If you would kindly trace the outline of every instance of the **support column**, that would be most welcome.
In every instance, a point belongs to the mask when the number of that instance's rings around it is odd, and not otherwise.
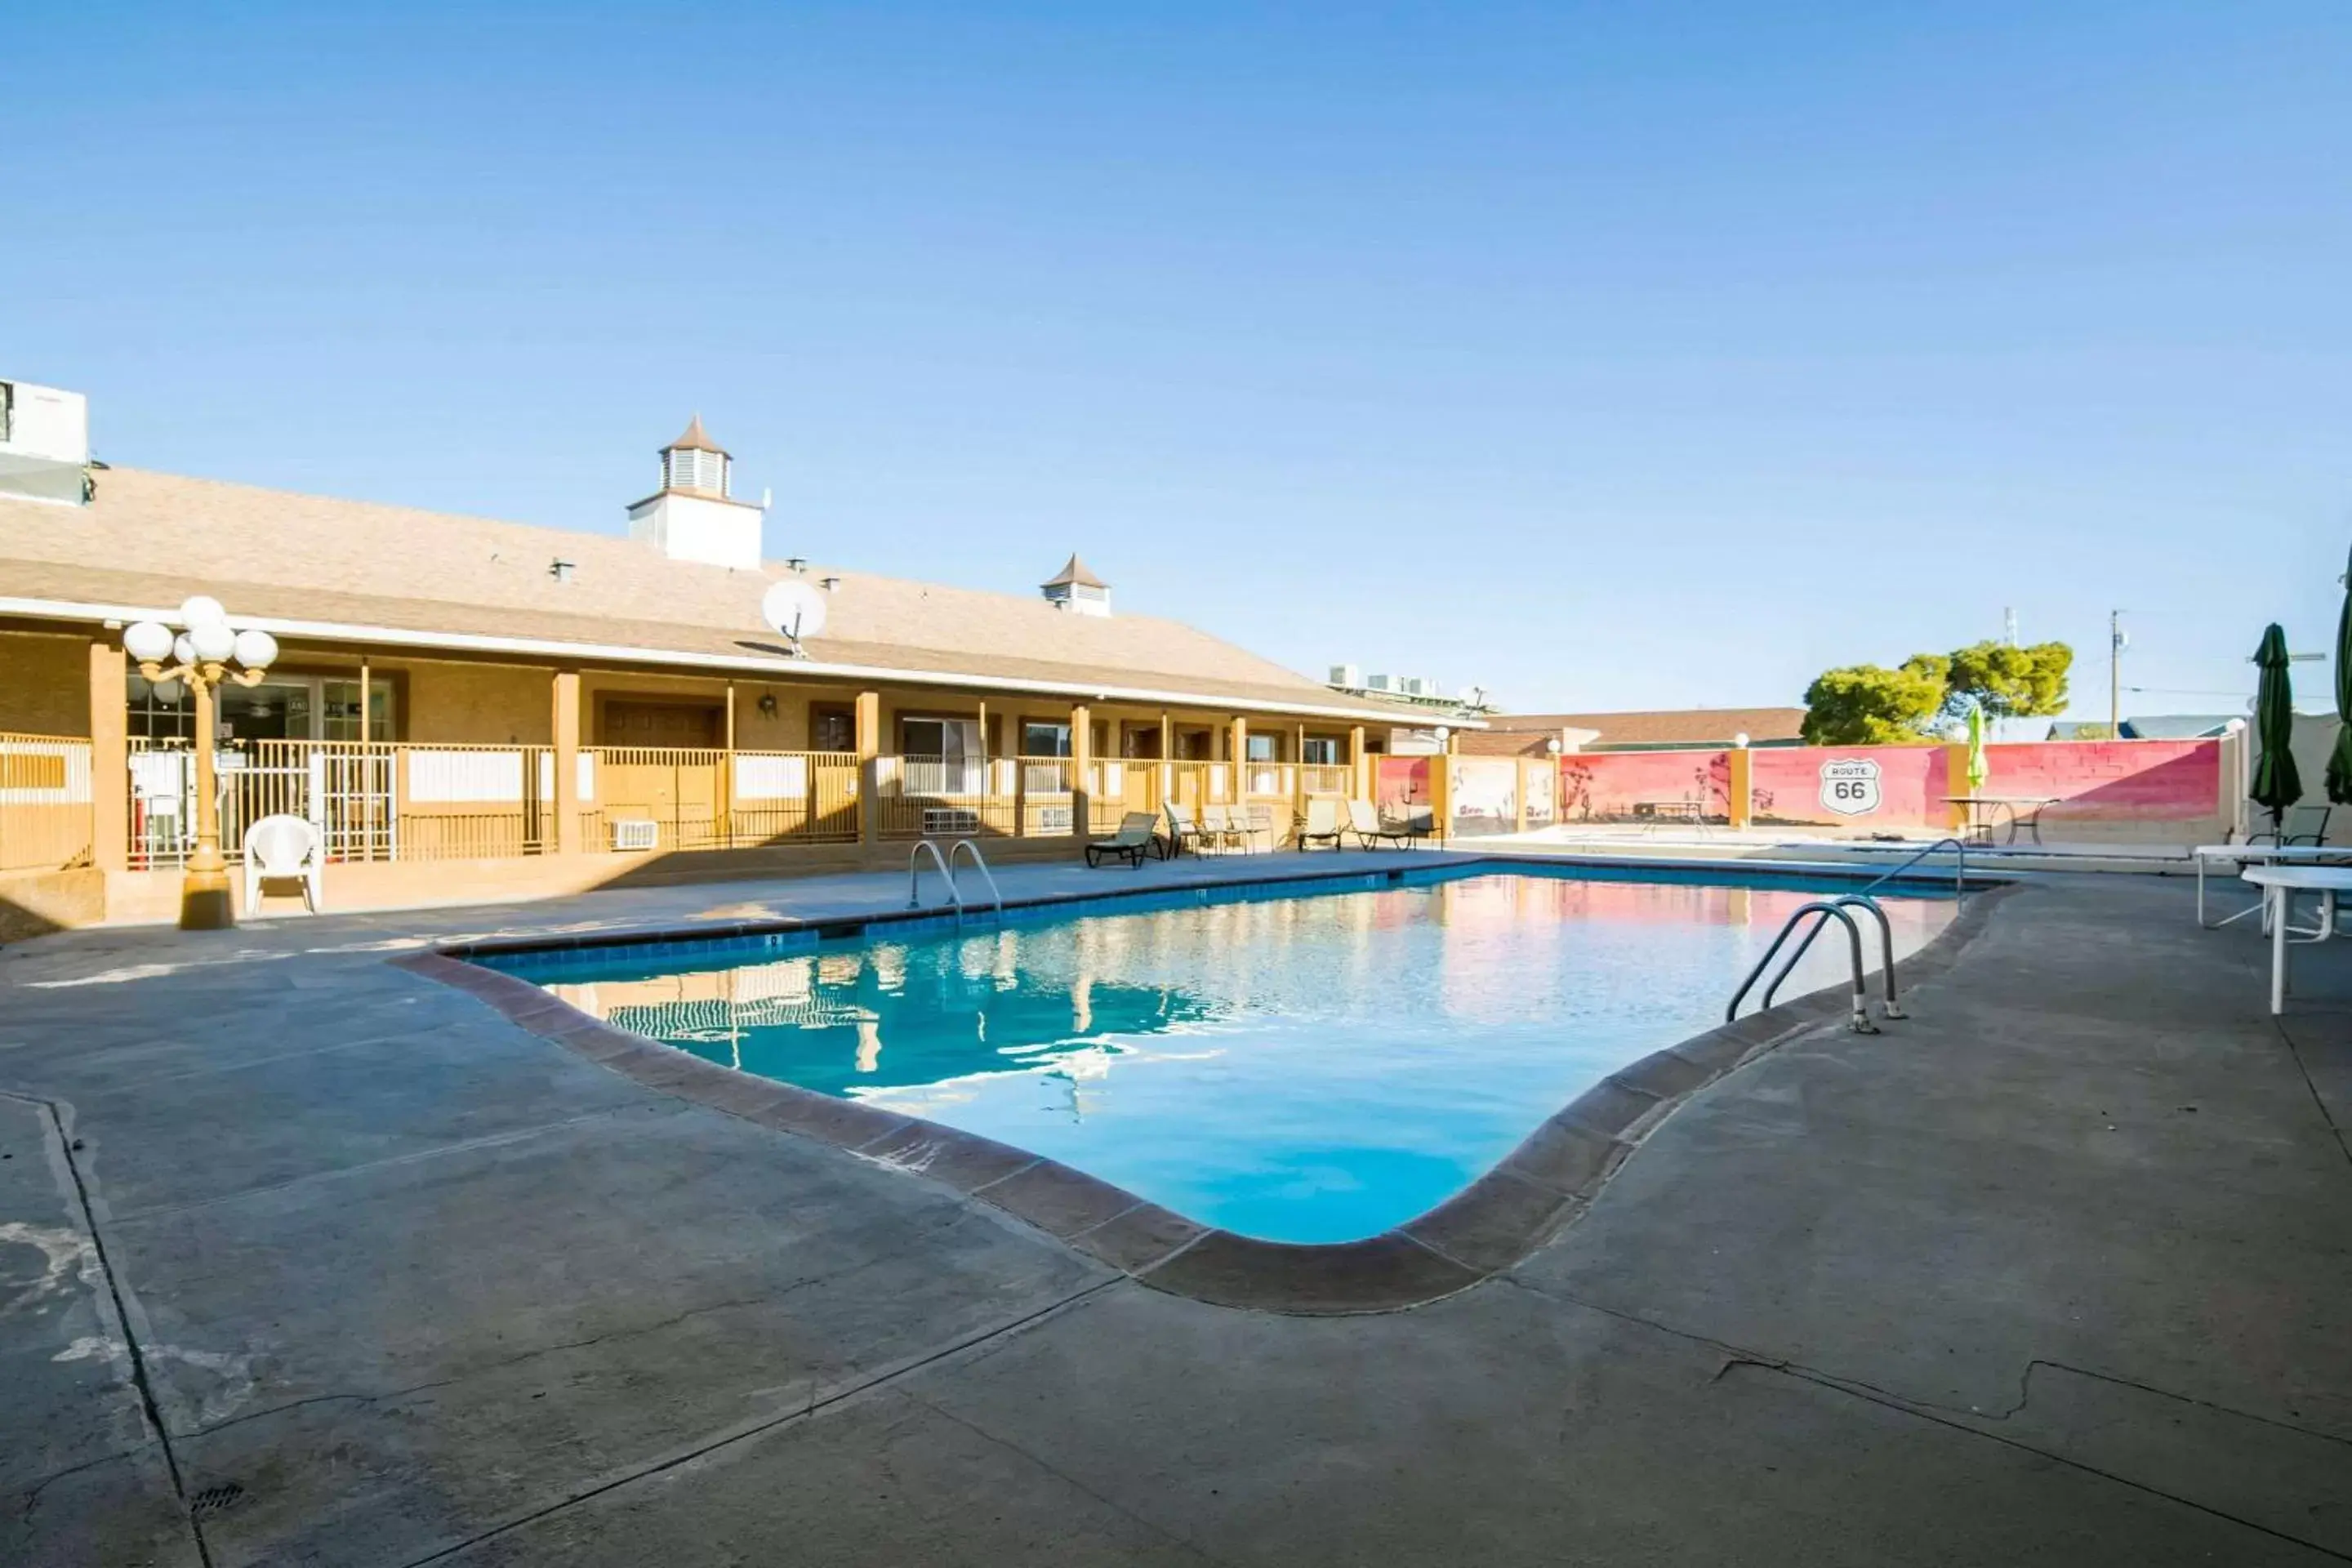
[[[877,760],[880,754],[880,693],[862,690],[856,699],[854,713],[855,742],[859,769],[860,844],[869,847],[880,842],[881,816],[880,771]]]
[[[120,645],[93,641],[89,651],[92,862],[100,871],[121,871],[128,868],[129,797],[127,728],[127,657]]]
[[[1248,793],[1248,722],[1245,717],[1237,715],[1231,721],[1229,743],[1233,761],[1234,800],[1238,802],[1246,799]]]
[[[718,784],[718,798],[715,803],[716,837],[730,849],[734,847],[733,814],[735,802],[735,789],[737,730],[736,687],[730,679],[725,685],[724,726],[724,748]]]
[[[1965,742],[1946,743],[1946,794],[1959,795],[1972,793],[1968,777],[1969,745]],[[1953,834],[1964,837],[1971,817],[1971,808],[1954,804],[1948,808],[1948,827]]]
[[[1528,830],[1528,781],[1530,759],[1521,756],[1515,759],[1515,833],[1523,834]]]
[[[1449,838],[1452,815],[1452,741],[1451,737],[1430,760],[1431,778],[1432,830],[1442,847]]]
[[[1727,804],[1728,824],[1733,831],[1744,830],[1751,825],[1753,808],[1752,752],[1746,747],[1736,747],[1727,753]]]
[[[1365,726],[1358,725],[1351,728],[1349,739],[1349,759],[1352,772],[1351,795],[1370,802],[1376,797],[1369,773]]]
[[[1069,722],[1074,836],[1082,843],[1091,836],[1092,773],[1092,726],[1089,708],[1082,704],[1071,707]]]
[[[552,846],[558,854],[575,854],[583,851],[579,784],[580,731],[580,672],[567,669],[555,672],[551,684],[551,731],[553,750],[555,829]]]

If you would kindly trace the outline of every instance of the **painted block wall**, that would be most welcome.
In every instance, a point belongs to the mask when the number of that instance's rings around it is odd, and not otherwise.
[[[1728,755],[1721,751],[1575,753],[1559,758],[1559,820],[1567,824],[1645,821],[1650,814],[1635,809],[1664,803],[1699,802],[1704,817],[1720,822],[1728,816]]]

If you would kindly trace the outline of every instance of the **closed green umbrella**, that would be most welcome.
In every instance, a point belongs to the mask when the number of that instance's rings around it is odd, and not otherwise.
[[[2293,712],[2288,653],[2283,630],[2275,622],[2267,628],[2253,660],[2261,670],[2253,720],[2262,752],[2253,773],[2250,797],[2273,814],[2274,834],[2283,830],[2284,811],[2302,797],[2302,786],[2292,752]]]
[[[1967,724],[1968,742],[1967,775],[1970,794],[1979,793],[1990,776],[1990,769],[1985,749],[1985,723],[1982,707],[1979,703],[1969,710]]]
[[[2335,651],[2335,681],[2339,726],[2326,773],[2325,785],[2328,799],[2335,804],[2352,804],[2352,563],[2347,563],[2346,600],[2339,616],[2338,637]]]

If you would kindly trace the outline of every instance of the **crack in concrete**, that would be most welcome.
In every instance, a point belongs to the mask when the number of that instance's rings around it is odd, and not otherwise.
[[[2334,1135],[2348,1163],[2352,1163],[2352,1136],[2343,1125],[2337,1122],[2305,1061],[2300,1046],[2283,1020],[2273,1016],[2273,1024],[2279,1037],[2284,1043],[2323,1121]]]
[[[1721,1352],[1727,1358],[1707,1382],[1712,1387],[1743,1366],[1779,1374],[2042,1458],[2344,1562],[2352,1562],[2352,1554],[2196,1500],[1975,1423],[2004,1421],[2021,1412],[2030,1400],[2032,1373],[2036,1366],[2048,1366],[2276,1426],[2304,1436],[2344,1442],[2322,1434],[2141,1384],[2040,1358],[2029,1362],[2021,1375],[2018,1402],[1997,1415],[1918,1399],[1762,1352],[1506,1277],[1506,1282],[1546,1300],[1586,1310],[1625,1323]]]
[[[36,1106],[47,1123],[46,1132],[53,1141],[52,1156],[65,1170],[90,1245],[91,1258],[122,1336],[121,1342],[129,1356],[129,1370],[145,1426],[154,1435],[174,1496],[185,1521],[202,1568],[213,1568],[211,1552],[194,1513],[180,1463],[166,1428],[144,1348],[131,1327],[132,1321],[99,1226],[89,1184],[73,1155],[74,1143],[59,1104],[44,1098],[0,1089],[0,1097]]]
[[[1000,1337],[1019,1332],[1114,1286],[1132,1283],[1125,1275],[1114,1275],[1004,1323],[966,1338],[886,1372],[811,1399],[801,1410],[772,1417],[727,1433],[688,1449],[635,1468],[544,1506],[524,1512],[402,1564],[400,1568],[418,1568],[448,1559],[472,1547],[635,1482],[675,1469],[709,1455],[806,1419]]]
[[[1138,1513],[1097,1490],[1066,1471],[1024,1447],[989,1430],[908,1390],[905,1396],[950,1422],[1043,1469],[1087,1497],[1159,1538],[1183,1549],[1205,1563],[1221,1565],[1228,1563],[1192,1541]]]

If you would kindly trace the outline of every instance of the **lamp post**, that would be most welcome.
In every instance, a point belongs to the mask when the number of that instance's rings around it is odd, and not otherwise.
[[[248,688],[257,684],[278,652],[275,639],[263,630],[234,630],[219,601],[199,595],[181,604],[175,618],[184,629],[175,635],[167,624],[152,619],[135,623],[123,632],[123,647],[149,681],[184,680],[193,697],[194,713],[195,784],[195,841],[184,867],[180,927],[190,930],[225,929],[236,924],[229,881],[221,845],[215,776],[215,689],[226,679]]]

